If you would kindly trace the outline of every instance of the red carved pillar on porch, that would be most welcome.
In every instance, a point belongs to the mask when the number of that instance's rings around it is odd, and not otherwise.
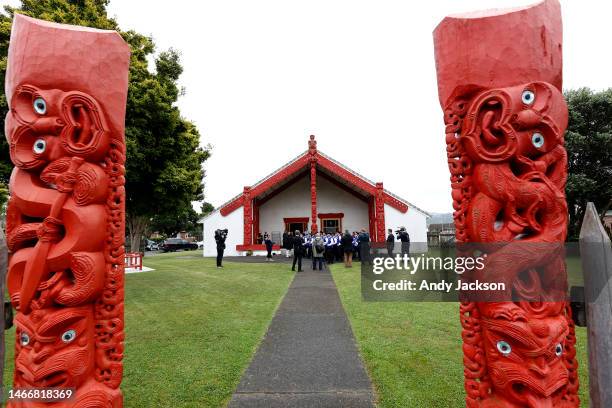
[[[382,182],[378,182],[376,185],[376,194],[374,198],[375,202],[376,231],[376,238],[375,242],[385,242],[385,222],[384,199],[384,188]]]
[[[260,233],[259,220],[259,204],[257,199],[254,199],[253,202],[253,243],[255,244],[259,243],[258,238]]]
[[[372,242],[376,242],[376,228],[375,207],[374,203],[376,197],[372,196],[368,199],[368,211],[369,229],[370,239]]]
[[[502,281],[510,287],[511,296],[493,301],[483,301],[473,298],[462,298],[460,309],[463,342],[466,403],[467,407],[579,407],[578,382],[574,326],[569,305],[565,300],[567,285],[564,259],[555,257],[552,262],[543,257],[542,244],[563,244],[567,231],[567,207],[564,195],[567,173],[567,156],[562,143],[569,115],[562,93],[562,31],[560,6],[556,0],[546,0],[536,5],[503,11],[485,12],[445,18],[433,32],[440,104],[444,111],[448,164],[450,172],[457,243],[477,243],[487,257],[479,277]]]
[[[318,157],[315,136],[311,134],[308,144],[309,148],[310,162],[311,202],[311,231],[313,234],[318,232],[317,217],[317,187],[316,180],[317,180],[316,169],[317,159]]]
[[[243,205],[244,227],[244,236],[243,240],[245,245],[249,245],[253,244],[253,207],[251,195],[251,189],[249,186],[245,186],[243,192]]]

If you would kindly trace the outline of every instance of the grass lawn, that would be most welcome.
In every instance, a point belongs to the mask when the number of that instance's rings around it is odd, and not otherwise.
[[[410,302],[364,302],[361,298],[360,267],[358,262],[352,269],[345,269],[342,264],[331,265],[332,273],[365,363],[378,395],[379,407],[391,408],[400,407],[465,407],[464,399],[461,331],[458,303]],[[580,365],[580,397],[584,407],[589,407],[586,342],[586,329],[579,327],[577,331],[577,355]]]
[[[199,251],[157,255],[144,258],[144,264],[156,271],[126,275],[126,295],[125,310],[126,332],[123,388],[125,405],[129,408],[217,407],[226,405],[264,334],[293,276],[286,264],[257,264],[225,263],[225,269],[216,269],[214,259],[202,258]],[[5,371],[5,382],[8,387],[12,381],[14,328],[6,332],[7,352],[7,367]]]

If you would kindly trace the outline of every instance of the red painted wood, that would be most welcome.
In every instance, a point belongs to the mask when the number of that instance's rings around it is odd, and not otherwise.
[[[239,251],[249,251],[247,250],[256,251],[266,251],[266,249],[265,244],[260,244],[242,245],[238,244],[240,245],[236,245],[236,250]],[[278,245],[273,245],[272,249],[275,250],[280,250],[280,246]]]
[[[380,182],[376,184],[375,207],[376,233],[376,242],[385,242],[385,211],[384,207],[385,201],[385,194],[383,184],[384,183]]]
[[[516,297],[526,292],[532,302],[485,302],[465,298],[460,307],[463,343],[466,402],[467,407],[580,407],[574,326],[568,302],[558,300],[566,293],[567,280],[564,259],[542,262],[542,243],[564,243],[567,231],[567,207],[564,196],[567,173],[567,156],[562,143],[569,116],[562,92],[562,31],[560,5],[556,0],[546,0],[537,4],[507,11],[483,12],[466,16],[446,17],[433,32],[440,103],[444,111],[448,163],[450,172],[457,242],[496,243],[488,246],[479,245],[488,254],[483,269],[477,275],[482,281],[493,276],[496,282],[504,281]]]
[[[286,218],[282,218],[285,223],[308,223],[310,219],[308,218],[310,217],[290,217]]]
[[[11,251],[7,277],[8,291],[16,313],[14,388],[70,387],[75,390],[73,398],[68,401],[49,404],[11,401],[9,407],[51,406],[59,408],[101,406],[119,408],[123,405],[120,383],[122,379],[124,344],[124,317],[125,157],[124,122],[128,87],[129,47],[117,32],[51,23],[15,14],[11,32],[5,88],[9,109],[5,129],[14,169],[10,182],[11,195],[7,210],[7,240]]]

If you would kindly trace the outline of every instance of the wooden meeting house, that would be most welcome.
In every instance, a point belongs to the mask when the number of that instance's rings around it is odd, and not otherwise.
[[[385,242],[388,228],[406,227],[417,251],[419,243],[427,243],[426,219],[429,214],[385,189],[382,182],[373,182],[319,151],[314,136],[310,136],[307,150],[271,174],[252,186],[245,186],[242,193],[236,196],[202,219],[204,243],[204,256],[216,256],[214,233],[216,229],[228,229],[225,255],[265,254],[265,247],[257,238],[265,232],[271,234],[275,249],[279,249],[282,233],[286,231],[316,232],[359,231],[364,228],[368,231],[373,242]]]

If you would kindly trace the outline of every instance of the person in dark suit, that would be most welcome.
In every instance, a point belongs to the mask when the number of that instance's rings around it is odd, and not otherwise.
[[[388,235],[386,239],[386,246],[389,258],[393,256],[393,252],[395,239],[392,229],[388,229]]]
[[[347,229],[342,237],[341,242],[341,246],[343,251],[345,268],[352,267],[353,247],[353,238],[348,229]]]
[[[298,265],[298,272],[302,272],[302,259],[304,250],[304,246],[303,239],[301,235],[299,230],[296,230],[293,239],[293,258],[292,271],[295,271],[296,261]]]
[[[264,241],[267,252],[267,261],[272,261],[272,256],[273,244],[274,244],[269,234],[266,232],[263,239]]]
[[[407,232],[405,227],[401,227],[399,233],[399,238],[401,242],[401,253],[403,257],[405,255],[410,256],[409,252],[410,248],[410,238],[408,232]]]
[[[372,262],[370,256],[370,237],[366,230],[362,229],[360,233],[358,238],[359,246],[360,258],[362,263],[366,263],[366,262],[372,266]]]

